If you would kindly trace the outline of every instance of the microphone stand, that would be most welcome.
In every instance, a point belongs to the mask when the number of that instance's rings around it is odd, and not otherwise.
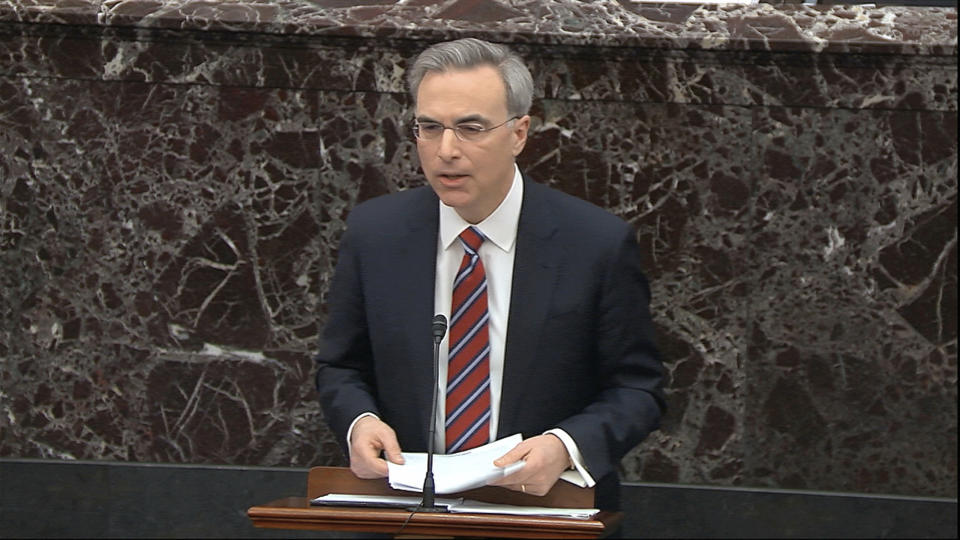
[[[440,345],[447,330],[447,319],[442,315],[436,315],[433,319],[432,327],[434,340],[433,365],[433,377],[431,415],[429,420],[427,462],[426,471],[423,488],[423,500],[418,510],[424,512],[449,512],[445,506],[435,506],[435,487],[433,471],[433,462],[438,393],[439,365],[439,355]]]

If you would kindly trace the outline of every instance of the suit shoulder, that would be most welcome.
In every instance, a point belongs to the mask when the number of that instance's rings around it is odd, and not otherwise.
[[[436,198],[429,186],[423,186],[375,197],[362,202],[357,205],[351,210],[347,219],[348,227],[363,227],[368,224],[378,226],[384,223],[396,223],[400,220],[408,218],[415,209],[422,207],[436,206]]]
[[[529,188],[546,202],[561,221],[587,234],[596,234],[600,232],[620,232],[633,229],[630,225],[620,217],[603,208],[592,203],[554,188],[544,185],[531,182],[527,184]]]

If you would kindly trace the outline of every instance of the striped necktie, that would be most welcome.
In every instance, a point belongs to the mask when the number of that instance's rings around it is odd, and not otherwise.
[[[449,343],[445,433],[447,454],[454,453],[486,444],[489,438],[490,402],[489,358],[490,352],[488,325],[487,284],[484,267],[479,255],[479,249],[485,238],[477,228],[469,227],[459,237],[464,249],[464,255],[454,282]]]

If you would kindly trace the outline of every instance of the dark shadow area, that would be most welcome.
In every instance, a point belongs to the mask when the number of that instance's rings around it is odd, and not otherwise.
[[[300,538],[345,536],[326,532],[255,529],[246,516],[246,508],[288,496],[304,496],[306,488],[307,469],[299,469],[5,459],[0,461],[0,537],[227,537]],[[625,518],[622,537],[792,538],[797,537],[913,537],[940,538],[957,537],[957,500],[780,490],[762,490],[652,484],[626,484],[623,493]]]

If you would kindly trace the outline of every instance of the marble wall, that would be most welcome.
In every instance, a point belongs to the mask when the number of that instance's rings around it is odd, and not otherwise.
[[[636,226],[653,284],[655,316],[670,378],[666,424],[622,462],[626,479],[657,482],[755,486],[957,497],[957,21],[955,8],[647,6],[629,1],[452,0],[411,2],[339,0],[237,2],[117,0],[0,0],[0,457],[299,466],[344,463],[313,396],[310,354],[326,315],[324,302],[345,217],[359,200],[420,184],[402,77],[409,59],[432,41],[470,35],[510,43],[529,61],[537,84],[534,127],[520,166],[535,178],[613,210]]]

